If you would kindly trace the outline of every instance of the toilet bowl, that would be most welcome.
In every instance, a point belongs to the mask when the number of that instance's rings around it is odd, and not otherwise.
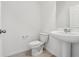
[[[43,54],[43,49],[48,39],[48,34],[44,33],[40,33],[40,40],[31,41],[29,44],[31,49],[32,49],[32,56],[37,56],[41,54],[42,52]]]

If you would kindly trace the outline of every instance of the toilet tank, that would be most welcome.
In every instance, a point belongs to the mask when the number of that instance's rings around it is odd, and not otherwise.
[[[40,41],[45,42],[43,43],[47,42],[48,38],[49,35],[46,33],[40,33]]]

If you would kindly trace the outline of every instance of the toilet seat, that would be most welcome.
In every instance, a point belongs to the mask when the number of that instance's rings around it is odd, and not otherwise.
[[[32,48],[33,48],[41,46],[43,43],[43,42],[36,40],[38,41],[34,41],[30,42],[31,49]]]
[[[30,41],[29,43],[29,47],[32,51],[32,56],[37,56],[41,54],[42,52],[43,54],[43,48],[45,48],[45,45],[48,39],[48,35],[43,33],[41,33],[40,36],[39,40]]]

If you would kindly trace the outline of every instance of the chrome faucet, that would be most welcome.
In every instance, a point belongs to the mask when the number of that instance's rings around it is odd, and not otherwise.
[[[69,28],[65,28],[64,31],[65,33],[70,32],[71,32],[71,29]]]

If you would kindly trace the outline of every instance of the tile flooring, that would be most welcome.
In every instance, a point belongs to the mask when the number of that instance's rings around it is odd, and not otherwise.
[[[20,53],[10,56],[8,57],[33,57],[31,54],[31,50],[28,51]],[[43,53],[35,57],[55,57],[55,55],[53,55],[46,50],[44,50]]]

